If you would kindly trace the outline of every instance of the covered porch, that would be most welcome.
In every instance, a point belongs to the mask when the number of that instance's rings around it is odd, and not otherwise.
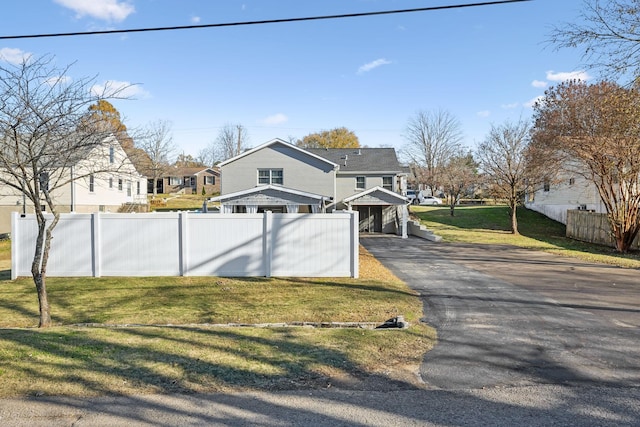
[[[220,213],[257,213],[268,211],[279,213],[324,213],[326,203],[331,200],[325,196],[273,185],[257,186],[251,189],[223,195],[209,199],[210,202],[220,202]]]
[[[397,234],[406,239],[407,235],[408,210],[407,206],[409,202],[407,198],[401,195],[381,187],[376,187],[353,195],[343,200],[345,207],[349,210],[357,210],[359,213],[359,232]]]

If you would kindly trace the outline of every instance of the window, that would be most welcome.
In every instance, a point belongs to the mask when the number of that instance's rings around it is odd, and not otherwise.
[[[215,176],[204,176],[204,184],[207,185],[215,185]]]
[[[129,181],[127,183],[127,196],[131,196],[132,194],[132,183],[133,182]]]
[[[89,192],[94,192],[95,183],[95,179],[93,174],[92,173],[89,177]]]
[[[113,179],[111,176],[109,179],[109,188],[112,189],[113,187]]]
[[[279,185],[283,185],[283,169],[258,169],[258,184],[269,185],[267,184]]]
[[[136,194],[139,195],[141,194],[141,184],[138,180],[136,187]]]
[[[543,191],[545,192],[549,192],[550,190],[550,184],[548,180],[545,180],[543,184]]]
[[[123,181],[120,177],[120,179],[118,179],[118,190],[121,191],[123,190]]]
[[[178,185],[182,185],[182,181],[183,182],[181,177],[169,177],[169,185],[175,186]]]
[[[363,176],[357,176],[356,179],[356,189],[365,189],[365,177]]]
[[[49,176],[48,172],[41,172],[39,176],[39,183],[41,191],[45,192],[49,190]]]
[[[114,146],[110,146],[109,149],[109,160],[112,165],[115,161],[115,150]]]
[[[570,178],[569,181],[569,185],[574,185],[575,183],[575,178]]]
[[[393,177],[391,176],[385,176],[383,177],[382,178],[382,187],[387,190],[393,191]]]

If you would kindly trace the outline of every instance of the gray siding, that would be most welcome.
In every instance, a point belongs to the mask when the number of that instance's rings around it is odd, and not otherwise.
[[[383,176],[393,176],[393,183],[394,187],[391,191],[398,192],[396,174],[392,173],[384,174],[379,174],[370,172],[360,173],[338,174],[336,181],[337,200],[341,200],[371,188],[377,187],[383,187]],[[356,176],[365,176],[365,189],[356,189]]]
[[[283,186],[289,188],[330,197],[334,197],[334,182],[335,172],[330,164],[314,157],[301,152],[284,144],[272,144],[222,166],[222,183],[221,194],[224,195],[256,187],[258,183],[258,169],[283,169]]]

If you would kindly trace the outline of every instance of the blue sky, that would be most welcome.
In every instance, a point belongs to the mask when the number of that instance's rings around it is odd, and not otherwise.
[[[310,133],[344,126],[355,132],[364,147],[392,146],[399,150],[405,143],[403,135],[407,122],[417,111],[446,110],[460,120],[467,145],[472,148],[486,136],[491,124],[531,117],[530,103],[544,92],[545,88],[571,76],[593,77],[582,70],[579,51],[553,49],[546,42],[551,26],[576,19],[583,0],[534,0],[527,2],[414,13],[332,20],[174,31],[34,39],[0,40],[0,57],[6,61],[16,61],[27,55],[53,54],[58,66],[73,64],[70,77],[97,76],[97,83],[136,84],[130,94],[135,99],[113,101],[131,129],[159,119],[172,122],[173,138],[183,153],[195,155],[214,138],[225,124],[241,124],[249,130],[251,147],[275,138],[301,138]],[[0,36],[221,23],[452,5],[476,2],[461,0],[31,0],[4,2]]]

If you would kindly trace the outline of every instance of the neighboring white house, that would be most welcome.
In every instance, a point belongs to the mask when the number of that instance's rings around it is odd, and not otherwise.
[[[529,209],[536,211],[556,221],[567,224],[567,210],[587,210],[602,213],[606,213],[606,209],[602,203],[598,192],[593,182],[587,179],[581,174],[574,173],[568,170],[562,170],[554,180],[544,184],[542,188],[525,196],[525,206]]]
[[[147,178],[139,174],[116,138],[112,136],[104,140],[103,144],[94,148],[80,161],[64,170],[61,179],[69,182],[52,192],[52,196],[60,212],[75,212],[82,213],[105,212],[115,212],[127,204],[147,204]],[[0,234],[5,234],[11,232],[11,212],[32,213],[33,207],[29,200],[16,190],[5,185],[0,187]],[[90,173],[98,170],[102,171],[98,173]]]
[[[406,207],[408,200],[401,194],[406,188],[406,174],[400,165],[393,148],[325,149],[303,149],[280,139],[274,139],[219,164],[222,179],[221,196],[209,200],[221,203],[221,212],[248,213],[265,211],[299,213],[329,212],[342,209],[357,210],[360,215],[360,231],[398,233],[406,229],[407,213]]]

